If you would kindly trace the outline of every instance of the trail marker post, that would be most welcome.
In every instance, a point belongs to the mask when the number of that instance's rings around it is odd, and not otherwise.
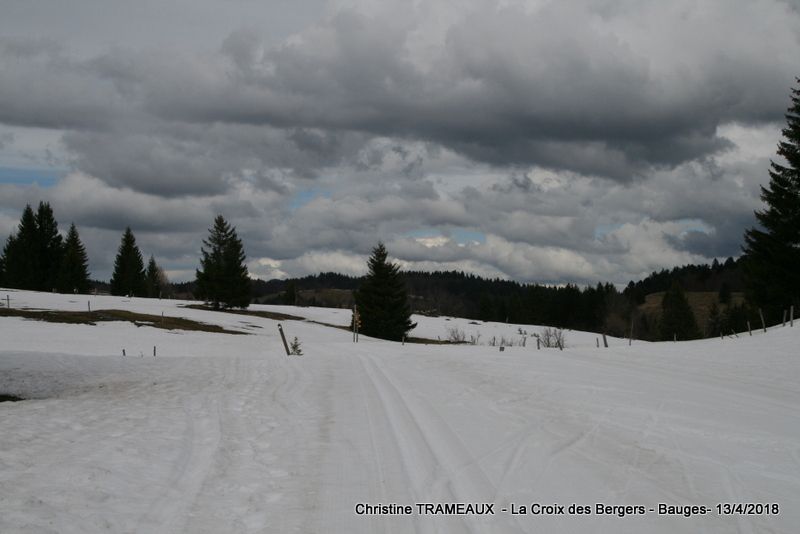
[[[288,346],[282,326],[278,323],[278,328],[287,356],[291,355],[290,354],[289,346]]]

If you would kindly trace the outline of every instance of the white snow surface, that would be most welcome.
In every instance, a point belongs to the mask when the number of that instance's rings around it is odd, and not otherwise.
[[[404,532],[800,533],[800,324],[732,338],[676,343],[654,343],[609,339],[610,349],[596,348],[597,334],[567,331],[565,349],[537,349],[530,336],[525,347],[402,344],[365,338],[355,345],[349,332],[307,321],[283,321],[286,334],[302,341],[303,356],[286,357],[273,319],[181,308],[187,302],[0,290],[18,308],[77,310],[122,309],[157,315],[181,316],[249,333],[240,335],[164,330],[122,322],[73,325],[0,317],[0,392],[29,400],[0,403],[0,533],[51,533]],[[530,515],[531,503],[596,505],[701,506],[712,508],[707,515]],[[447,339],[448,328],[457,327],[487,343],[493,336],[520,339],[519,328],[532,334],[538,326],[472,323],[464,319],[419,317],[415,336]],[[416,503],[494,503],[495,515],[436,516],[417,514]],[[338,325],[349,324],[350,311],[276,306],[252,306]],[[717,515],[716,503],[778,503],[780,515]],[[357,503],[413,505],[414,514],[401,516],[355,514]],[[529,509],[526,516],[500,511],[512,505]]]

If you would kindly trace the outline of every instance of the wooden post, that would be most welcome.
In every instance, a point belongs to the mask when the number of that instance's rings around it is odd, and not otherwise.
[[[749,320],[747,320],[747,324],[749,335],[752,336],[752,333],[751,324]]]
[[[161,319],[161,323],[163,329],[164,323],[164,313],[162,310]]]
[[[631,346],[632,342],[633,331],[634,325],[634,321],[632,316],[631,321],[630,331],[629,338],[629,346]]]
[[[540,339],[541,338],[537,337],[537,350],[540,350]]]
[[[87,304],[88,312],[91,313],[91,305],[90,301],[87,301]]]
[[[279,331],[283,344],[285,348],[286,354],[288,356],[290,355],[290,351],[281,325],[279,323],[278,326]]]
[[[563,350],[563,348],[562,343],[560,339],[557,339],[557,344],[559,348],[559,350]]]
[[[762,327],[765,334],[767,332],[764,318],[763,313],[761,308],[758,309],[759,313],[760,319],[762,323]]]
[[[403,334],[402,341],[402,345],[404,346],[406,338],[405,334],[404,336]]]
[[[526,347],[526,342],[527,336],[523,336],[522,341],[522,346],[523,348]]]
[[[722,330],[720,330],[720,339],[723,340],[724,340],[724,336]]]
[[[156,346],[154,346],[153,351],[153,357],[156,357]]]
[[[598,349],[600,345],[599,344],[599,337],[596,337],[596,346]]]
[[[7,308],[10,309],[10,299],[9,295],[6,296],[7,304]]]
[[[123,347],[122,352],[123,357],[127,356],[126,355],[126,351]]]
[[[608,348],[608,344],[607,340],[606,335],[604,332],[602,335],[603,340],[604,348]]]
[[[782,327],[785,327],[786,323],[787,315],[787,311],[785,308],[783,311]]]
[[[674,333],[674,337],[673,341],[676,342],[677,342],[677,335],[678,334]]]
[[[790,327],[793,327],[793,321],[794,309],[794,305],[791,305],[790,310]]]

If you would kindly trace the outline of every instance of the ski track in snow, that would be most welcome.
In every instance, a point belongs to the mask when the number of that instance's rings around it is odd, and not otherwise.
[[[800,530],[800,362],[796,355],[800,329],[774,328],[768,333],[734,339],[654,344],[610,339],[610,349],[595,349],[595,333],[567,332],[567,350],[535,350],[535,344],[498,351],[496,347],[402,345],[363,338],[354,345],[349,333],[307,322],[283,321],[284,330],[303,341],[304,357],[285,356],[275,320],[182,308],[174,301],[74,296],[8,291],[13,306],[52,309],[114,308],[185,317],[252,333],[244,336],[161,330],[122,323],[69,325],[0,318],[0,391],[33,399],[0,406],[0,532],[247,533],[365,532],[418,533],[610,532],[794,533]],[[509,516],[499,508],[532,504],[713,505],[719,502],[778,502],[780,516],[615,517]],[[498,516],[478,517],[355,515],[358,502],[374,504],[433,502],[494,503]],[[517,326],[419,317],[422,335],[447,337],[447,328],[458,327],[485,340],[494,336],[519,337]],[[349,311],[312,308],[257,307],[335,324],[349,322]]]

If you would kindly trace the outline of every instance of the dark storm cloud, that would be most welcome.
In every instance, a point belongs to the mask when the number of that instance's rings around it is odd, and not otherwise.
[[[371,18],[354,11],[344,11],[279,47],[267,49],[253,32],[232,35],[221,48],[232,64],[224,77],[210,77],[192,69],[180,69],[171,76],[181,76],[192,90],[183,95],[171,90],[173,83],[154,84],[146,99],[148,109],[160,115],[187,121],[219,121],[326,130],[334,132],[355,130],[377,135],[425,139],[447,146],[476,160],[496,165],[536,165],[625,180],[644,175],[652,167],[669,167],[731,147],[715,130],[726,121],[757,122],[780,120],[793,72],[784,56],[765,65],[758,50],[740,54],[742,45],[730,42],[729,51],[719,50],[681,58],[686,48],[676,41],[674,55],[661,69],[654,69],[646,47],[640,48],[612,32],[613,24],[636,24],[637,9],[619,12],[613,19],[596,22],[591,12],[568,3],[553,3],[532,14],[517,8],[484,7],[449,27],[443,45],[432,58],[433,69],[426,69],[407,56],[410,27],[388,20]],[[725,29],[687,27],[690,37],[715,47],[725,32],[739,35],[749,24],[745,18],[724,18]],[[770,53],[772,44],[760,44],[764,54]],[[787,43],[797,50],[796,35]],[[745,38],[746,46],[759,45]]]
[[[274,31],[269,4],[247,3],[254,16],[233,20],[225,4],[200,0],[193,14],[220,11],[225,30],[207,15],[187,24],[176,4],[165,4],[164,17],[138,33],[120,28],[126,39],[113,39],[114,16],[91,14],[88,3],[74,7],[85,16],[59,22],[70,9],[54,1],[52,15],[35,17],[19,6],[7,12],[20,21],[19,37],[0,37],[0,158],[55,162],[73,172],[53,189],[3,187],[2,206],[16,213],[27,202],[50,199],[62,215],[85,226],[99,255],[129,223],[149,247],[183,270],[216,213],[227,215],[243,235],[249,256],[262,259],[263,272],[313,272],[334,264],[355,273],[377,240],[384,240],[418,268],[458,267],[525,280],[623,281],[660,267],[733,253],[758,204],[758,183],[764,179],[800,56],[800,19],[795,2],[727,0],[667,2],[653,0],[467,1],[390,2],[346,0],[314,13],[284,33]],[[486,237],[480,244],[457,242],[452,236],[459,229]],[[0,20],[0,34],[14,35],[7,20]],[[56,37],[42,40],[39,24]],[[163,30],[171,26],[187,43]],[[149,3],[135,20],[147,19]],[[207,39],[193,25],[211,30]]]

